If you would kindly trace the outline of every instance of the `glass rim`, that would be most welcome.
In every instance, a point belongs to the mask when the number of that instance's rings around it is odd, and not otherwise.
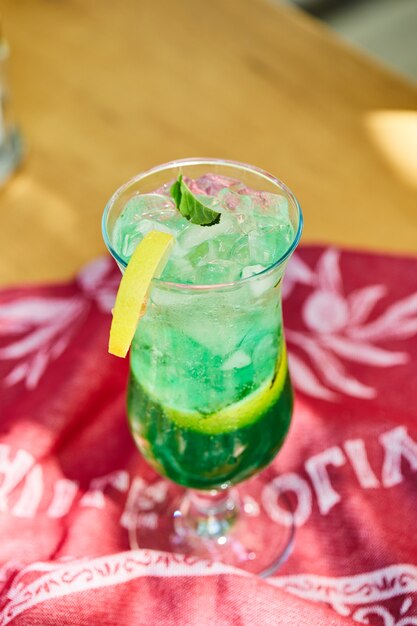
[[[286,261],[294,251],[300,240],[303,227],[303,216],[300,204],[291,190],[279,179],[261,168],[234,160],[205,157],[194,157],[174,160],[155,166],[136,175],[123,184],[115,191],[106,204],[102,217],[102,233],[105,244],[110,253],[119,265],[125,269],[127,265],[126,261],[122,258],[112,246],[107,230],[107,219],[114,204],[120,196],[134,184],[151,175],[174,167],[204,165],[222,165],[234,167],[256,174],[274,184],[284,191],[296,208],[298,219],[298,226],[292,241],[282,255],[270,265],[261,271],[248,277],[239,279],[231,282],[210,284],[195,284],[167,281],[154,277],[151,282],[158,286],[170,289],[193,291],[205,291],[218,290],[223,288],[228,289],[242,285],[261,277],[267,276]]]

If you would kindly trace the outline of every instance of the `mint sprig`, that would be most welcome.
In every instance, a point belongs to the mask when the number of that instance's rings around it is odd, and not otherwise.
[[[183,216],[192,223],[204,226],[210,226],[216,224],[220,221],[221,214],[204,205],[192,192],[184,181],[181,174],[171,187],[170,194],[174,200],[178,209]]]

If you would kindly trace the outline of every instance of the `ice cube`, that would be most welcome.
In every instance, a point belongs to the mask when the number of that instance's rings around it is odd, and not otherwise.
[[[142,219],[140,222],[136,223],[134,227],[121,233],[118,237],[117,249],[127,261],[133,253],[138,244],[146,234],[154,230],[170,234],[175,235],[175,230],[166,225],[166,223],[162,223],[156,220],[146,219]]]
[[[234,260],[234,249],[237,242],[240,238],[239,236],[233,233],[234,234],[229,234],[221,235],[217,238],[210,242],[212,251],[215,259],[216,258],[227,260]]]
[[[211,226],[202,226],[189,223],[187,227],[183,230],[178,238],[178,243],[181,249],[188,250],[204,242],[217,237],[222,234],[233,233],[235,230],[235,224],[232,218],[226,214],[222,214],[219,223]]]
[[[256,371],[261,371],[266,365],[269,370],[275,363],[278,354],[279,340],[279,334],[274,327],[270,333],[257,337],[256,345],[253,351],[253,362]]]
[[[199,245],[192,248],[188,251],[185,257],[189,263],[193,266],[197,266],[199,263],[206,262],[215,258],[214,249],[212,252],[212,241],[205,241]]]
[[[278,280],[276,274],[274,272],[266,274],[265,276],[254,277],[253,280],[249,281],[249,287],[252,294],[257,298],[269,290],[273,288]],[[243,268],[241,275],[242,278],[248,278],[257,274],[258,274],[267,268],[263,265],[257,264],[259,265],[254,265]]]
[[[236,234],[225,234],[205,241],[189,249],[182,247],[180,242],[177,243],[173,250],[172,258],[183,258],[190,262],[193,267],[197,267],[216,260],[235,260],[233,257],[233,251],[236,241]]]
[[[251,197],[247,195],[239,193],[230,189],[227,188],[223,189],[217,194],[218,210],[222,211],[240,213],[246,213],[252,210],[253,204]]]
[[[223,370],[240,369],[247,366],[251,364],[251,359],[249,355],[245,351],[241,350],[237,350],[237,351],[233,353],[230,357],[226,359],[221,368]]]
[[[217,174],[208,173],[196,179],[195,183],[199,190],[203,191],[209,195],[215,195],[225,188],[229,188],[237,191],[246,189],[244,184],[240,180]]]
[[[178,213],[172,199],[164,195],[158,194],[142,194],[136,193],[133,197],[128,200],[125,205],[119,218],[123,220],[126,223],[135,223],[139,221],[144,217],[155,218],[162,214],[166,215],[167,213],[171,216]]]
[[[276,217],[282,221],[289,222],[288,200],[284,195],[265,192],[257,192],[253,199],[255,205],[262,209],[262,213]]]
[[[245,266],[251,263],[250,249],[249,248],[248,237],[245,235],[240,235],[236,240],[232,249],[230,253],[230,258],[234,260],[239,266]]]
[[[166,222],[160,222],[155,219],[143,219],[138,224],[137,228],[137,232],[141,233],[144,236],[153,230],[155,230],[169,234],[175,235],[175,229],[167,225]]]
[[[230,260],[217,259],[215,260],[201,263],[195,268],[196,272],[196,281],[200,284],[209,284],[232,283],[239,279],[240,275],[240,267],[235,262]]]
[[[184,258],[171,256],[160,277],[163,281],[179,283],[190,284],[195,282],[195,271],[190,261]]]
[[[241,233],[245,233],[254,228],[255,228],[256,224],[253,217],[253,211],[254,207],[252,199],[249,195],[238,193],[229,189],[222,189],[217,196],[219,204],[216,209],[224,215],[230,216],[229,219],[233,220],[234,231]]]
[[[251,263],[254,264],[270,265],[279,258],[278,252],[279,244],[280,232],[278,228],[273,228],[267,227],[265,228],[259,228],[248,233],[248,241]]]
[[[171,234],[175,236],[184,229],[187,223],[177,210],[170,199],[160,194],[136,194],[128,200],[115,224],[112,234],[112,243],[117,252],[127,261],[144,235],[153,230],[157,230]]]
[[[212,354],[224,358],[232,352],[237,350],[242,339],[249,332],[252,322],[250,315],[236,315],[231,308],[227,308],[227,301],[223,307],[221,303],[216,305],[216,309],[207,316],[206,309],[201,309],[199,318],[191,314],[185,319],[183,315],[177,318],[176,323],[182,327],[184,334],[190,337],[195,341],[206,347]],[[218,294],[212,297],[218,298]]]
[[[259,273],[266,269],[263,265],[258,264],[256,265],[248,266],[244,267],[240,276],[244,279]]]

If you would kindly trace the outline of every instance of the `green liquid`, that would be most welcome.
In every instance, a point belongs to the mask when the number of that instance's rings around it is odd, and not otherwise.
[[[175,482],[188,487],[203,489],[215,488],[225,483],[231,484],[239,482],[249,477],[270,463],[282,445],[288,430],[291,418],[293,399],[291,386],[287,370],[283,387],[275,403],[244,427],[225,432],[207,433],[190,428],[179,426],[166,412],[160,404],[147,394],[131,373],[128,392],[128,412],[133,436],[137,445],[150,464],[159,472]]]
[[[217,488],[224,483],[239,483],[270,463],[282,445],[290,423],[292,408],[292,391],[288,373],[282,327],[279,275],[268,279],[268,287],[255,294],[250,284],[239,284],[235,289],[203,293],[172,293],[166,288],[154,285],[146,313],[139,323],[131,349],[131,369],[128,396],[128,415],[135,442],[147,460],[159,473],[184,486],[203,489]]]

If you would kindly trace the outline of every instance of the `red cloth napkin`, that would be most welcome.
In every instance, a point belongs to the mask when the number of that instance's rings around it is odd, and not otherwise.
[[[265,581],[234,568],[153,550],[128,551],[128,529],[138,522],[142,536],[157,528],[168,499],[180,489],[157,476],[135,450],[126,423],[124,399],[128,364],[106,354],[110,312],[119,275],[110,259],[102,259],[85,268],[73,282],[61,285],[14,288],[0,293],[0,625],[212,625],[293,624],[297,626],[363,624],[402,626],[417,624],[417,499],[415,485],[417,466],[416,374],[417,348],[417,260],[313,247],[304,247],[291,259],[284,287],[284,312],[292,375],[297,394],[293,424],[285,445],[273,464],[256,479],[260,522],[268,515],[279,528],[289,522],[278,495],[284,492],[293,500],[298,528],[293,553],[277,573]]]

